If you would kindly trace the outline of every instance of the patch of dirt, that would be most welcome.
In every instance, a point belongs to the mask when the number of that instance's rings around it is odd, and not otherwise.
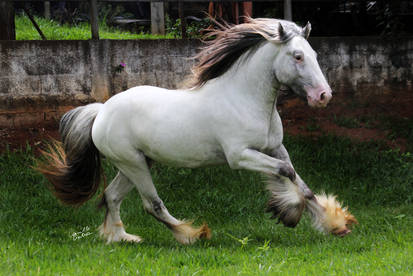
[[[323,121],[321,120],[319,124],[319,129],[313,130],[308,130],[308,127],[304,124],[301,125],[290,121],[290,126],[286,127],[285,132],[291,135],[318,136],[326,135],[326,134],[335,136],[346,137],[356,142],[363,142],[376,141],[385,143],[389,148],[395,149],[399,149],[403,152],[406,151],[408,141],[404,138],[389,139],[389,131],[377,129],[363,128],[364,127],[354,128],[348,128],[339,126],[329,121]]]
[[[410,141],[404,137],[397,136],[398,133],[391,130],[391,126],[392,122],[400,120],[413,120],[413,93],[407,91],[394,97],[394,95],[383,95],[378,98],[363,99],[361,98],[347,98],[343,95],[334,98],[326,108],[322,109],[313,109],[307,106],[305,102],[297,98],[284,101],[279,105],[279,111],[283,120],[284,131],[291,135],[298,135],[311,136],[315,137],[325,135],[332,135],[346,137],[356,142],[376,141],[385,143],[389,147],[395,149],[400,149],[402,152],[413,146],[408,144]]]
[[[0,154],[4,152],[8,149],[14,151],[20,149],[25,149],[29,144],[32,148],[36,149],[40,147],[44,141],[55,139],[59,139],[59,135],[57,127],[43,128],[30,128],[20,129],[0,128]]]

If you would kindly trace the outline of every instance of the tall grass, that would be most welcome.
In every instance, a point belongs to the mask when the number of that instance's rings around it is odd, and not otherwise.
[[[225,166],[199,169],[177,169],[154,164],[152,174],[160,195],[170,212],[176,217],[194,219],[197,225],[206,220],[213,231],[212,240],[199,242],[191,246],[180,245],[173,238],[168,229],[144,212],[137,191],[131,192],[122,205],[121,214],[128,232],[143,236],[143,244],[116,244],[106,245],[98,236],[95,230],[103,220],[103,213],[96,210],[96,199],[77,209],[62,206],[45,188],[45,179],[30,168],[33,163],[33,154],[30,149],[17,152],[7,152],[0,156],[0,272],[4,274],[124,275],[128,274],[159,275],[268,275],[286,274],[297,275],[340,275],[345,274],[368,275],[411,275],[413,271],[413,185],[413,158],[410,153],[404,154],[383,149],[382,145],[371,143],[355,144],[345,139],[334,137],[324,137],[314,140],[287,137],[286,144],[298,172],[314,191],[325,190],[339,195],[339,199],[348,205],[360,223],[348,237],[340,238],[321,234],[313,230],[306,216],[295,229],[286,228],[268,219],[269,215],[264,213],[266,194],[259,175],[245,171],[234,171]],[[105,163],[105,172],[109,179],[117,172],[110,164]],[[89,234],[85,237],[74,240],[73,233],[83,232]]]
[[[38,17],[34,17],[36,22],[48,40],[86,40],[91,39],[91,29],[90,24],[84,22],[73,25],[64,24],[62,25],[55,21]],[[157,39],[174,38],[174,35],[154,35],[146,33],[142,33],[136,34],[111,27],[101,21],[99,24],[99,35],[101,39]],[[16,31],[16,40],[41,40],[40,36],[27,16],[19,15],[15,17]]]

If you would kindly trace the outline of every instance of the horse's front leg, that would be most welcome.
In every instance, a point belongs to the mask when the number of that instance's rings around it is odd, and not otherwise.
[[[278,159],[253,149],[246,149],[241,152],[227,155],[227,159],[229,164],[232,169],[243,169],[255,171],[263,173],[267,175],[276,176],[281,176],[286,177],[293,181],[295,180],[296,176],[295,172],[291,164],[283,160]]]
[[[241,152],[242,153],[226,156],[232,169],[245,169],[263,173],[268,178],[267,187],[271,194],[267,210],[268,211],[273,213],[273,218],[278,218],[286,226],[291,227],[295,227],[299,221],[305,206],[305,202],[304,195],[298,185],[294,184],[297,180],[297,176],[287,155],[280,155],[276,154],[272,156],[263,153],[252,149],[246,149]]]
[[[300,189],[302,193],[306,199],[311,200],[315,197],[313,193],[306,184],[296,172],[296,177],[295,181],[293,181]],[[288,153],[286,149],[283,144],[274,150],[273,150],[271,155],[290,164],[291,167],[294,168]]]
[[[297,214],[298,221],[298,206],[294,207],[294,205],[283,209],[278,206],[283,202],[279,200],[283,195],[277,194],[277,190],[293,185],[299,188],[298,193],[302,195],[304,203],[311,216],[313,222],[313,226],[318,230],[323,232],[330,233],[340,236],[344,236],[351,232],[348,227],[352,224],[357,222],[354,216],[349,213],[346,208],[342,208],[340,203],[336,201],[335,196],[315,195],[313,193],[308,187],[297,173],[294,183],[285,179],[275,179],[270,177],[268,183],[269,183],[268,188],[272,194],[268,207],[268,210],[274,213],[273,217],[279,217],[282,222],[286,225],[285,216],[280,210],[288,210],[284,212],[291,214]],[[274,150],[272,154],[273,156],[289,163],[293,167],[291,160],[287,151],[282,144],[280,147]]]

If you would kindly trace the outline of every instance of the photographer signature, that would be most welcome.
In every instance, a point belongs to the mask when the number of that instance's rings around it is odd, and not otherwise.
[[[71,236],[74,241],[75,241],[88,236],[92,234],[90,231],[89,233],[90,227],[88,226],[84,227],[83,227],[81,231],[72,233]]]

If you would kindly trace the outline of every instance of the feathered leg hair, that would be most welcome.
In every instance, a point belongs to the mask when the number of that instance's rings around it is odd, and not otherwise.
[[[335,235],[343,237],[351,232],[350,227],[354,224],[358,223],[355,217],[348,211],[347,207],[342,207],[341,203],[336,200],[336,196],[323,194],[313,195],[311,191],[302,180],[300,183],[302,187],[292,182],[289,178],[277,176],[266,176],[267,189],[270,193],[270,198],[268,202],[266,212],[273,212],[272,219],[278,218],[278,222],[282,222],[286,227],[295,227],[300,220],[305,208],[309,211],[312,221],[313,228],[325,233],[331,233]]]
[[[320,193],[322,194],[317,195],[312,199],[307,201],[306,207],[309,212],[311,216],[314,228],[322,232],[327,233],[331,233],[338,236],[342,237],[350,233],[351,233],[351,226],[358,223],[355,217],[348,211],[347,207],[342,207],[342,204],[336,200],[336,196],[332,195],[327,195],[324,193]]]

